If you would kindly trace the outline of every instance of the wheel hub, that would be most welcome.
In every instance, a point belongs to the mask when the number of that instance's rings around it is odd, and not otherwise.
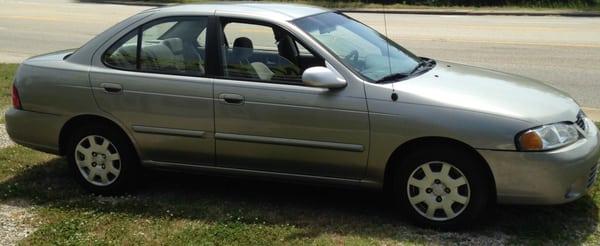
[[[100,154],[93,152],[95,153],[95,157],[93,157],[93,161],[97,163],[99,165],[101,165],[105,163],[106,159],[106,155],[102,154]]]
[[[443,196],[447,195],[446,190],[445,192],[446,186],[442,183],[438,184],[433,184],[431,187],[432,190],[434,195],[437,196]]]

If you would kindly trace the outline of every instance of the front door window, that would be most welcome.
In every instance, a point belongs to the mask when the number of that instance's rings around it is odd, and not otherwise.
[[[293,38],[293,36],[279,28],[268,25],[238,22],[223,22],[223,29],[224,41],[221,48],[223,53],[224,60],[223,69],[226,78],[251,80],[275,83],[302,84],[302,74],[305,69],[310,66],[324,66],[324,62],[322,58],[310,52]],[[307,52],[301,54],[298,49]],[[302,55],[305,59],[300,59]]]

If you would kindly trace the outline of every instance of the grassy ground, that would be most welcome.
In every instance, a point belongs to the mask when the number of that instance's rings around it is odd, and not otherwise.
[[[0,123],[4,123],[4,119],[3,114],[4,110],[12,104],[11,95],[11,87],[13,79],[14,74],[19,64],[6,64],[0,63]]]
[[[486,225],[464,232],[439,232],[416,228],[410,225],[389,206],[381,194],[365,191],[354,191],[222,178],[178,174],[146,173],[136,194],[127,196],[111,198],[92,196],[80,190],[66,166],[65,160],[20,147],[12,147],[0,151],[0,202],[32,205],[35,217],[31,223],[36,224],[38,229],[24,240],[24,244],[59,244],[64,245],[89,244],[174,244],[274,245],[305,244],[329,245],[402,244],[452,244],[459,243],[482,244],[514,243],[521,244],[578,244],[585,243],[597,245],[600,237],[598,226],[600,195],[597,187],[587,196],[571,204],[549,207],[501,206],[494,209]]]
[[[366,191],[358,191],[213,177],[148,172],[142,177],[136,194],[119,197],[96,197],[82,191],[73,179],[64,159],[16,146],[0,150],[0,203],[19,204],[32,210],[35,216],[29,223],[36,225],[38,230],[23,240],[23,244],[53,244],[68,245],[175,244],[273,245],[306,244],[326,245],[405,244],[492,244],[506,243],[529,244],[578,244],[585,243],[596,245],[600,242],[599,215],[600,196],[597,185],[589,195],[573,203],[559,206],[499,206],[492,211],[486,224],[466,232],[440,232],[413,227],[392,208],[382,194]],[[0,87],[3,105],[8,105],[10,76],[17,66],[0,64]]]

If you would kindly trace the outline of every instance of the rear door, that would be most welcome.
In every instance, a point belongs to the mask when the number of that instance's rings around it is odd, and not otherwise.
[[[288,61],[278,62],[283,58],[278,51],[274,26],[264,23],[224,19],[220,29],[224,30],[222,50],[224,60],[222,65],[223,75],[214,80],[216,156],[218,165],[224,167],[294,174],[355,179],[361,178],[366,166],[369,136],[369,123],[363,91],[354,85],[343,89],[333,90],[304,86],[301,81],[302,64],[289,64]],[[270,69],[273,76],[256,76],[257,70],[251,70],[261,63]],[[324,60],[316,54],[303,54],[315,65],[326,66]],[[249,39],[252,45],[247,42],[236,42],[237,39]],[[236,43],[244,46],[236,48]]]
[[[90,76],[95,97],[100,108],[117,118],[131,133],[141,152],[141,157],[145,162],[199,164],[213,164],[214,158],[212,80],[206,77],[207,57],[205,46],[205,35],[208,30],[208,17],[170,17],[156,20],[145,24],[129,33],[111,46],[103,53],[97,54]]]

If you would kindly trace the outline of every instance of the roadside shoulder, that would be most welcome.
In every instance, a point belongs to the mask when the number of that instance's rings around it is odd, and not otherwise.
[[[558,16],[581,17],[600,17],[600,11],[569,9],[545,9],[509,7],[474,7],[470,8],[452,7],[430,7],[408,6],[406,7],[395,7],[387,9],[383,8],[341,8],[339,11],[351,13],[365,13],[410,14],[433,15],[498,15],[521,16]],[[139,1],[117,0],[80,0],[80,2],[88,3],[111,4],[147,6],[161,7],[171,5],[181,4],[174,1],[169,3],[168,1]],[[194,1],[186,2],[187,3],[194,3]]]

